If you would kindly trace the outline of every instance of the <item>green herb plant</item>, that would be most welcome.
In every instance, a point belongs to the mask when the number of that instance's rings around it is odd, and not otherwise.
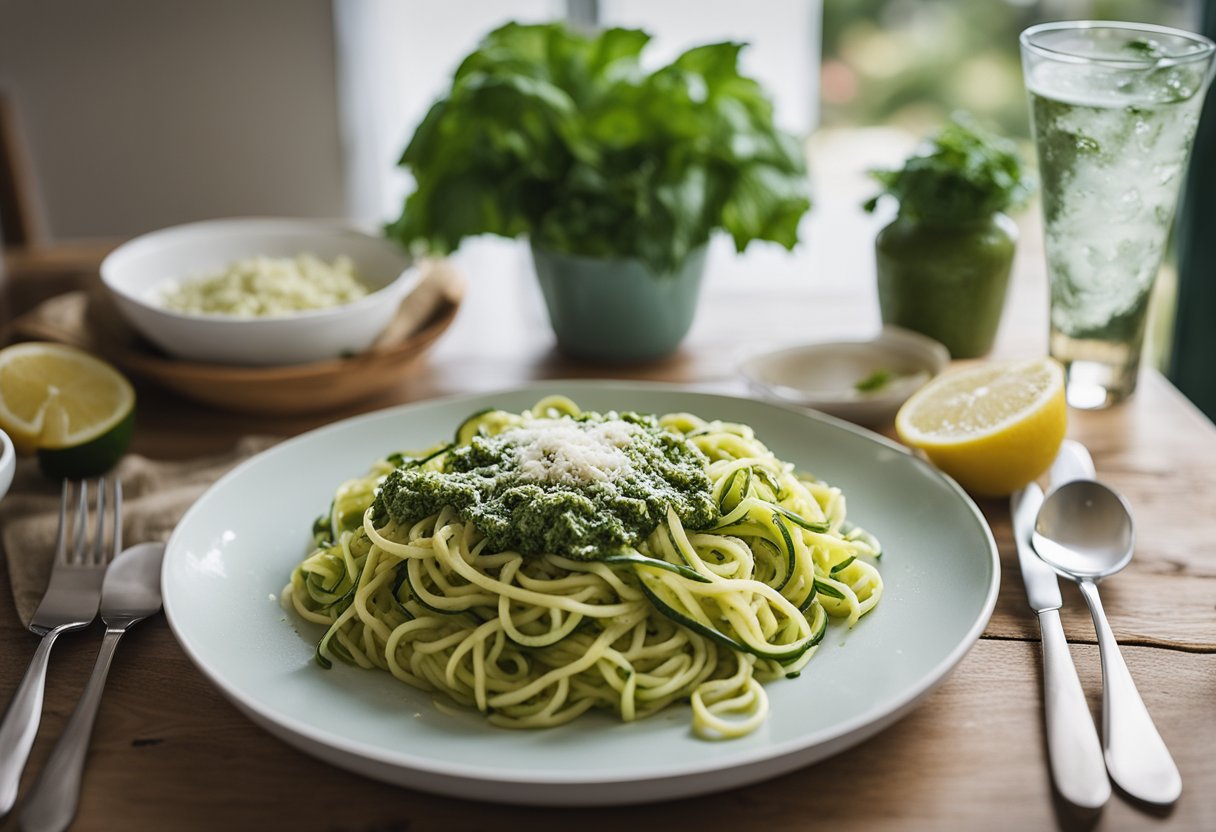
[[[956,115],[896,170],[871,170],[870,174],[882,187],[882,191],[862,205],[866,211],[873,212],[882,196],[887,195],[898,200],[900,216],[917,221],[951,225],[987,220],[996,214],[1021,205],[1033,190],[1032,180],[1025,174],[1020,156],[1012,142],[984,131],[965,115]]]
[[[471,235],[529,236],[536,247],[562,253],[601,258],[641,258],[656,274],[673,271],[719,227],[729,233],[740,252],[753,240],[770,240],[792,249],[800,220],[810,206],[804,154],[798,140],[774,127],[771,105],[757,82],[738,73],[739,43],[719,43],[693,48],[655,72],[644,71],[639,58],[650,37],[642,31],[614,27],[590,36],[574,32],[560,24],[526,25],[511,23],[491,32],[459,66],[450,88],[421,121],[399,162],[413,174],[417,186],[406,198],[401,216],[386,228],[388,235],[418,253],[446,254]]]

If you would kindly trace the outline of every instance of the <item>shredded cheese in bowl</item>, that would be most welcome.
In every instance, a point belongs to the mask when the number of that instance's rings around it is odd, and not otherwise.
[[[309,252],[290,258],[259,256],[234,262],[217,274],[173,282],[161,292],[159,299],[162,306],[171,311],[185,314],[224,315],[253,318],[286,316],[304,311],[330,308],[347,304],[367,295],[371,290],[356,274],[353,262],[349,257],[339,256],[330,264]]]

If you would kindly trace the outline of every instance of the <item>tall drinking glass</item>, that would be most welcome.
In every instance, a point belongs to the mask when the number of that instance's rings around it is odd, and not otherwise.
[[[1067,401],[1076,408],[1102,408],[1127,398],[1135,388],[1152,287],[1161,262],[1211,72],[1216,45],[1202,36],[1159,26],[1110,22],[1069,21],[1032,26],[1020,35],[1021,53],[1038,155],[1050,293],[1050,353],[1067,367]]]

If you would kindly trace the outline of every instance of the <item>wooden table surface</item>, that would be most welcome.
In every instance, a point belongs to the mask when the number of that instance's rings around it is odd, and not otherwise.
[[[1183,774],[1184,794],[1172,812],[1147,811],[1116,795],[1098,817],[1076,818],[1054,806],[1044,746],[1037,624],[1025,601],[1004,500],[980,502],[1000,548],[1003,578],[997,606],[984,635],[941,686],[911,716],[842,755],[761,784],[703,797],[653,805],[586,810],[499,806],[430,795],[367,780],[292,749],[243,717],[187,660],[161,617],[134,629],[116,659],[95,731],[76,830],[259,829],[392,831],[697,829],[720,830],[888,829],[893,830],[1089,828],[1195,830],[1216,828],[1216,571],[1211,495],[1216,493],[1216,429],[1159,374],[1146,370],[1131,402],[1100,412],[1070,411],[1069,435],[1090,447],[1101,479],[1123,492],[1136,515],[1139,548],[1128,570],[1102,587],[1106,609],[1134,677]],[[556,354],[523,248],[507,243],[477,242],[455,258],[470,284],[455,325],[389,397],[349,411],[290,419],[258,419],[203,409],[150,388],[140,388],[141,418],[133,450],[155,457],[185,457],[228,448],[241,434],[293,434],[358,411],[446,394],[489,390],[539,378],[610,377],[666,380],[743,393],[736,369],[742,356],[785,344],[874,333],[879,324],[870,244],[879,221],[856,210],[866,165],[895,161],[907,140],[873,132],[819,137],[813,147],[818,200],[803,250],[793,257],[765,248],[738,259],[715,247],[697,321],[681,352],[667,361],[641,368],[604,368],[575,364]],[[1045,350],[1045,285],[1035,212],[1027,212],[1011,293],[994,357],[1041,355]],[[27,788],[77,701],[99,640],[75,635],[59,641],[51,665],[43,723],[22,788]],[[1084,687],[1097,714],[1101,681],[1093,628],[1076,589],[1064,587],[1063,621]],[[0,697],[14,690],[36,643],[15,618],[5,572],[0,585]]]

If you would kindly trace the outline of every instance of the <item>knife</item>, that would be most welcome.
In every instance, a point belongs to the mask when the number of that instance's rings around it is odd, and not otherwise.
[[[1094,810],[1103,806],[1110,797],[1111,790],[1098,734],[1071,657],[1059,616],[1062,600],[1055,571],[1038,558],[1031,545],[1031,533],[1045,495],[1037,484],[1033,483],[1011,497],[1013,529],[1020,567],[1030,606],[1038,616],[1042,639],[1045,720],[1048,752],[1054,782],[1061,797],[1077,807]],[[1064,481],[1092,476],[1093,468],[1087,451],[1078,443],[1067,440],[1052,470],[1054,486]]]

